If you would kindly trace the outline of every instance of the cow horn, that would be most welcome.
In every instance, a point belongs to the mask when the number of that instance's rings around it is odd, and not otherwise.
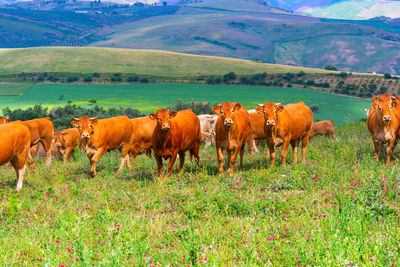
[[[93,117],[89,119],[94,120],[98,118],[96,117]]]
[[[283,104],[281,103],[276,103],[276,106],[281,106]]]
[[[72,118],[73,120],[78,121],[80,119],[73,117]]]
[[[392,96],[392,100],[396,100],[397,98],[394,96]]]
[[[257,103],[258,106],[263,107],[263,104]]]

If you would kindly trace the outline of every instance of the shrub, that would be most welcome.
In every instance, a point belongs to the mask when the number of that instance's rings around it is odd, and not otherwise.
[[[87,74],[84,78],[84,82],[92,82],[92,76],[88,75]]]
[[[67,77],[67,81],[68,83],[72,82],[79,81],[79,76],[73,75],[74,76],[69,76]]]
[[[206,79],[206,83],[209,84],[213,84],[214,82],[214,78],[213,77],[209,77]]]
[[[223,80],[225,83],[233,80],[236,79],[237,75],[236,76],[235,72],[230,72],[228,73],[223,76]]]
[[[302,77],[305,76],[305,72],[301,71],[295,75],[298,77]]]
[[[127,81],[130,82],[135,82],[139,81],[139,76],[137,74],[133,74],[129,76],[128,75]]]
[[[91,104],[93,104],[97,103],[97,100],[94,98],[90,99],[87,101]]]
[[[344,78],[348,77],[348,73],[346,72],[340,72],[339,76],[343,78]]]
[[[150,80],[146,77],[142,77],[140,80],[141,83],[146,83]]]

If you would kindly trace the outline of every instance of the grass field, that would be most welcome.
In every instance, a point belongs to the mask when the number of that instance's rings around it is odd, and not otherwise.
[[[29,83],[4,83],[0,82],[0,97],[3,96],[22,96],[25,92],[31,88],[33,84]]]
[[[363,109],[370,107],[371,101],[357,98],[332,94],[311,90],[292,88],[260,87],[250,86],[208,85],[200,84],[126,84],[114,85],[110,84],[98,85],[62,84],[36,84],[22,96],[0,97],[0,109],[7,106],[11,108],[25,108],[39,104],[50,107],[66,105],[68,101],[89,107],[88,99],[95,98],[100,106],[109,107],[130,107],[138,109],[144,113],[150,113],[157,109],[173,105],[178,98],[187,101],[207,101],[213,104],[216,102],[233,101],[239,102],[249,109],[255,108],[257,103],[269,101],[288,103],[303,101],[310,106],[316,103],[320,107],[319,112],[315,115],[315,119],[327,119],[332,120],[339,124],[352,121],[356,121],[365,116]],[[57,100],[64,94],[64,100]]]
[[[184,175],[163,181],[154,177],[156,165],[154,158],[150,159],[143,155],[138,157],[131,170],[126,170],[119,176],[115,172],[119,164],[118,153],[108,153],[100,160],[97,177],[89,179],[89,163],[86,155],[78,154],[76,161],[65,164],[54,161],[51,169],[39,163],[35,176],[28,172],[21,193],[13,193],[16,185],[14,172],[10,166],[0,168],[1,181],[0,186],[0,264],[5,265],[28,265],[121,266],[132,265],[139,266],[195,265],[206,262],[211,266],[229,265],[252,266],[303,266],[307,265],[320,266],[398,266],[400,257],[399,242],[400,235],[399,222],[399,152],[395,153],[396,159],[392,165],[375,162],[371,142],[365,123],[338,127],[336,141],[317,138],[309,146],[306,165],[286,166],[268,167],[269,160],[264,158],[265,150],[253,158],[245,154],[244,171],[232,176],[218,176],[215,147],[201,152],[201,171],[196,175],[194,163],[186,162]],[[292,161],[291,149],[287,160]]]
[[[266,72],[271,74],[275,73],[298,72],[302,70],[308,73],[329,73],[320,69],[305,68],[281,65],[257,63],[252,61],[229,58],[206,56],[201,56],[169,52],[156,50],[122,49],[87,47],[39,47],[37,48],[11,49],[0,49],[0,74],[27,72],[60,72],[83,73],[133,73],[157,76],[178,77],[190,77],[202,75],[222,75],[232,71],[241,74],[246,74]]]

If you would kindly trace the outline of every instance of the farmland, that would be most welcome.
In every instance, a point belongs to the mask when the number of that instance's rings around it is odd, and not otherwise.
[[[307,164],[283,166],[268,167],[269,160],[264,158],[265,150],[253,158],[246,152],[243,172],[230,176],[217,176],[217,164],[214,147],[201,152],[201,171],[196,175],[194,163],[186,162],[184,175],[164,180],[155,178],[156,162],[143,155],[138,157],[131,170],[126,170],[119,176],[115,172],[119,164],[118,153],[108,153],[100,160],[97,177],[89,179],[89,164],[85,154],[78,154],[75,161],[65,164],[54,160],[51,169],[40,162],[35,175],[27,173],[24,186],[19,193],[14,193],[16,175],[10,166],[0,168],[0,237],[2,241],[0,263],[6,265],[101,265],[105,266],[128,265],[195,265],[206,262],[211,265],[239,265],[243,266],[276,265],[371,265],[384,266],[397,265],[400,257],[398,242],[399,238],[399,152],[395,153],[396,159],[392,165],[375,162],[371,141],[364,122],[337,127],[337,141],[316,138],[310,145],[307,154]],[[287,160],[292,161],[291,149]]]
[[[69,101],[73,104],[83,105],[89,107],[88,99],[96,98],[98,105],[106,107],[129,107],[138,109],[144,113],[149,113],[159,108],[164,108],[173,104],[178,98],[187,102],[192,101],[206,101],[211,103],[228,101],[236,101],[251,109],[256,107],[256,103],[270,101],[289,103],[303,101],[310,106],[319,105],[319,111],[315,115],[315,119],[329,119],[338,124],[359,120],[365,116],[363,109],[369,107],[372,101],[357,98],[337,95],[311,90],[292,88],[267,87],[191,84],[177,84],[169,83],[167,84],[121,84],[117,85],[107,84],[92,84],[88,85],[80,84],[36,84],[22,96],[6,96],[0,97],[0,109],[7,106],[11,108],[25,108],[40,104],[50,107],[66,105]],[[64,100],[59,100],[62,94]]]
[[[31,88],[33,84],[29,83],[1,83],[0,81],[0,96],[22,96],[25,92]]]

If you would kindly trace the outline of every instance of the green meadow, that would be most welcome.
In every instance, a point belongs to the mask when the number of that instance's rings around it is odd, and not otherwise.
[[[32,83],[8,83],[0,82],[0,97],[3,96],[22,96],[26,91],[30,89],[33,85]]]
[[[216,152],[214,146],[200,152],[201,167],[198,173],[194,163],[187,158],[182,176],[176,177],[176,167],[170,179],[158,179],[156,175],[156,161],[144,155],[138,157],[130,170],[125,169],[120,175],[115,174],[119,164],[119,152],[106,153],[97,166],[98,173],[95,178],[89,178],[89,161],[81,151],[75,159],[67,164],[54,160],[52,167],[48,167],[39,160],[35,175],[28,171],[21,192],[15,193],[15,173],[10,165],[0,167],[0,265],[9,266],[172,266],[299,266],[398,266],[400,257],[399,241],[400,237],[399,219],[400,187],[398,176],[400,170],[399,153],[396,147],[394,163],[389,165],[374,160],[372,143],[365,122],[340,126],[336,130],[336,140],[327,140],[323,137],[316,137],[308,147],[306,164],[293,165],[291,148],[288,154],[288,166],[281,166],[279,158],[276,167],[270,168],[265,146],[254,158],[245,152],[244,170],[233,175],[218,175]]]
[[[187,101],[206,101],[212,103],[228,101],[234,101],[242,103],[248,110],[257,107],[257,102],[262,103],[267,101],[289,103],[303,101],[308,105],[319,105],[319,111],[315,115],[315,119],[326,120],[333,120],[337,125],[352,121],[356,121],[365,116],[363,109],[370,107],[370,101],[357,98],[326,93],[307,89],[224,85],[184,84],[166,83],[168,84],[120,84],[116,85],[110,84],[36,84],[22,96],[0,96],[0,108],[8,107],[12,108],[25,108],[40,104],[50,108],[65,105],[70,101],[75,104],[91,107],[87,100],[96,98],[98,105],[106,107],[116,107],[121,106],[135,108],[147,114],[157,109],[166,107],[175,103],[178,98]],[[64,100],[59,100],[62,94]]]

